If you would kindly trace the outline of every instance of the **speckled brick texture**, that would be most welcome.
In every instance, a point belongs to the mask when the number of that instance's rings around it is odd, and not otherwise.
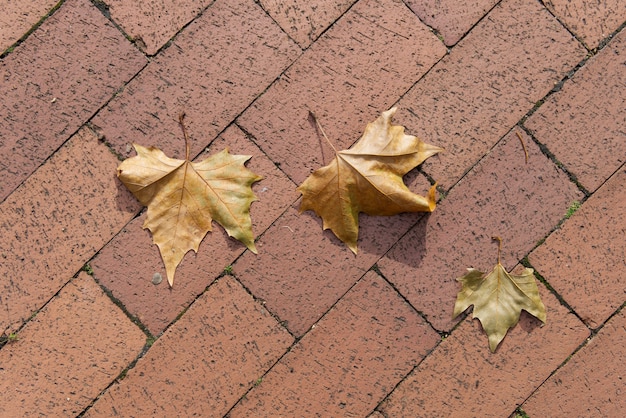
[[[224,277],[217,282],[189,308],[185,316],[156,341],[146,356],[140,359],[123,380],[109,389],[87,413],[85,417],[140,416],[223,416],[283,354],[294,340],[260,304],[253,299],[233,277]]]
[[[32,35],[10,55],[0,63],[0,139],[0,153],[3,157],[0,161],[0,202],[5,198],[104,104],[121,87],[145,65],[145,59],[88,0],[69,0]]]
[[[564,215],[572,202],[583,196],[525,134],[521,134],[529,154],[529,160],[526,164],[523,148],[516,133],[523,132],[515,128],[478,164],[457,184],[434,212],[423,219],[397,243],[378,264],[381,271],[418,310],[424,313],[435,329],[449,331],[455,323],[452,317],[455,298],[460,288],[455,279],[471,267],[489,272],[497,262],[497,245],[490,237],[499,235],[503,241],[502,264],[510,269],[543,238]]]
[[[619,28],[626,20],[626,3],[621,0],[605,0],[599,1],[577,0],[542,0],[546,7],[550,10],[574,33],[591,49],[598,47],[599,43]]]
[[[326,164],[332,152],[309,118],[309,111],[315,113],[329,139],[338,150],[347,148],[360,137],[366,124],[386,110],[445,54],[445,47],[400,0],[363,0],[356,4],[295,62],[267,92],[257,100],[238,120],[244,129],[252,134],[263,151],[285,171],[293,181],[299,184],[314,170]],[[404,126],[405,120],[395,119]],[[270,119],[266,115],[277,115]]]
[[[603,329],[595,336],[560,369],[543,384],[521,407],[532,417],[545,415],[546,405],[550,406],[551,416],[558,417],[584,416],[589,417],[620,417],[626,409],[626,397],[624,397],[624,381],[626,373],[626,319],[625,311],[624,310],[609,320]]]
[[[418,15],[423,22],[432,27],[442,36],[446,45],[451,46],[455,44],[494,6],[498,3],[498,0],[467,0],[463,1],[455,0],[406,0],[406,4]]]
[[[622,168],[612,177],[590,198],[583,204],[581,208],[529,256],[530,263],[572,307],[590,327],[597,328],[626,301],[626,260],[624,256],[626,252],[626,220],[619,215],[626,212],[626,168]],[[577,245],[568,245],[575,241]]]
[[[424,170],[436,179],[447,190],[505,134],[577,64],[585,57],[586,51],[538,2],[519,0],[505,0],[497,5],[480,23],[399,102],[397,118],[412,128],[414,134],[427,141],[446,148],[446,152],[424,163]]]
[[[354,254],[328,230],[322,231],[322,220],[311,211],[298,215],[299,202],[283,214],[261,238],[257,244],[259,255],[246,252],[233,266],[233,270],[244,285],[258,297],[266,301],[268,309],[278,316],[292,333],[301,336],[390,248],[423,214],[418,213],[404,214],[392,217],[371,217],[361,213],[359,226],[358,257]],[[422,175],[406,179],[407,186],[415,192],[425,193],[429,185]]]
[[[287,33],[303,48],[307,47],[318,38],[320,34],[324,31],[350,7],[356,0],[320,1],[298,0],[259,0],[263,7],[273,19],[277,21],[282,28]]]
[[[202,150],[246,108],[299,54],[300,50],[253,0],[243,0],[234,2],[220,1],[211,7],[179,36],[174,44],[152,61],[148,67],[126,87],[124,91],[94,118],[94,123],[118,153],[126,157],[131,156],[133,142],[157,147],[173,158],[184,158],[184,144],[178,120],[179,113],[184,111],[191,140],[191,155],[195,156]]]
[[[313,330],[282,358],[263,379],[230,413],[229,417],[277,416],[367,416],[394,387],[439,341],[439,336],[377,273],[369,272],[316,326]]]
[[[106,146],[100,142],[89,129],[85,128],[75,135],[19,188],[0,204],[0,286],[2,297],[2,308],[0,312],[0,329],[15,329],[34,312],[40,308],[101,248],[138,212],[140,205],[115,177],[115,171],[118,161]]]
[[[126,34],[148,55],[153,55],[194,18],[208,6],[212,4],[215,0],[194,0],[190,1],[176,0],[155,0],[145,1],[123,0],[105,0],[104,2],[108,7],[111,18],[120,25]]]
[[[22,0],[20,1],[3,2],[2,7],[2,12],[0,15],[0,55],[21,38],[47,14],[52,10],[59,0]]]
[[[0,415],[4,417],[64,416],[76,416],[136,358],[144,346],[146,337],[104,293],[91,277],[82,273],[65,287],[19,332],[17,341],[7,344],[0,352]]]
[[[170,289],[167,283],[165,269],[157,246],[153,244],[149,231],[141,229],[145,218],[145,213],[124,228],[118,236],[98,254],[91,264],[96,278],[134,315],[155,335],[159,335],[171,321],[203,291],[224,269],[246,250],[244,245],[229,237],[220,225],[214,223],[213,229],[201,243],[198,253],[189,252],[177,269],[174,287]],[[246,166],[254,172],[263,174],[264,180],[253,184],[253,191],[259,200],[252,203],[251,212],[254,234],[261,234],[297,197],[294,184],[268,160],[240,129],[234,126],[224,132],[199,159],[228,148],[232,154],[252,155]],[[156,286],[152,281],[156,273],[164,280]]]
[[[394,391],[383,403],[380,410],[388,417],[439,416],[455,416],[506,417],[512,415],[516,408],[590,335],[589,330],[552,295],[543,285],[539,284],[540,295],[547,309],[547,324],[542,327],[540,321],[523,311],[518,326],[511,329],[494,354],[490,352],[487,339],[478,320],[465,319],[458,328],[437,347]],[[548,416],[544,413],[530,416]]]
[[[614,172],[626,161],[626,88],[626,59],[626,31],[619,34],[569,80],[564,85],[562,90],[549,98],[525,124],[534,134],[538,141],[546,145],[555,156],[577,179],[587,190],[593,192]]]

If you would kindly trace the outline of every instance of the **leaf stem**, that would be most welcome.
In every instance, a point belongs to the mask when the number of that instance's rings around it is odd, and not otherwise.
[[[492,240],[497,240],[498,242],[498,264],[501,264],[500,259],[501,249],[502,243],[502,239],[498,236],[494,236],[493,235]]]
[[[188,136],[184,122],[185,113],[183,110],[179,115],[179,123],[182,129],[184,137],[186,150],[185,153],[185,160],[189,160],[190,149]]]
[[[313,118],[318,128],[327,142],[337,155],[337,151],[325,133],[315,114],[311,111],[309,111],[310,116]]]
[[[522,136],[519,131],[516,130],[516,133],[521,143],[525,156],[525,163],[528,164],[529,156],[525,143]]]

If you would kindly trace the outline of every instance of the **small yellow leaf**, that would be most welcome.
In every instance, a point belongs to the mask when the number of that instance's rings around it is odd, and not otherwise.
[[[357,252],[359,213],[363,212],[370,215],[389,216],[404,212],[432,212],[436,206],[435,185],[425,197],[414,194],[404,184],[402,177],[425,160],[443,149],[423,142],[415,136],[406,135],[404,127],[390,124],[396,108],[384,112],[373,122],[368,124],[363,135],[349,150],[339,151],[328,165],[313,172],[297,189],[303,196],[300,211],[313,210],[323,219],[323,229],[329,229],[355,253]]]
[[[211,222],[214,220],[224,227],[228,234],[242,242],[252,251],[256,253],[249,210],[252,202],[256,199],[250,186],[261,178],[243,166],[250,156],[229,154],[227,149],[200,162],[194,162],[169,158],[159,149],[152,147],[148,148],[134,144],[137,155],[122,162],[117,171],[118,177],[148,210],[143,228],[151,231],[154,242],[159,248],[165,265],[169,284],[173,286],[175,270],[186,253],[190,250],[197,252],[200,243],[208,231],[212,230]]]
[[[462,285],[462,289],[458,294],[454,309],[453,317],[457,316],[473,304],[473,318],[478,318],[488,336],[490,349],[494,352],[507,333],[508,329],[518,324],[521,310],[525,310],[545,323],[546,319],[546,310],[540,298],[538,288],[533,273],[533,269],[527,268],[519,275],[510,275],[499,262],[488,275],[470,267],[465,275],[457,279]]]

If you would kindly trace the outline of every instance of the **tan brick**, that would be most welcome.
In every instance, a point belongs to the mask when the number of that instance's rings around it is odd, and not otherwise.
[[[163,263],[157,246],[153,244],[150,231],[141,229],[145,218],[144,214],[132,222],[101,251],[92,262],[95,277],[123,303],[128,311],[134,315],[155,335],[160,334],[176,317],[186,307],[230,264],[246,250],[245,246],[227,235],[221,226],[215,223],[213,229],[201,243],[198,253],[189,252],[177,268],[174,288],[169,288]],[[253,155],[246,165],[250,170],[265,177],[253,185],[253,190],[259,200],[251,205],[251,216],[255,235],[261,234],[297,197],[295,186],[236,126],[232,126],[213,142],[207,151],[197,158],[202,159],[227,147],[232,154]],[[160,274],[163,281],[157,285],[152,284],[153,274]]]
[[[548,237],[544,243],[529,255],[529,260],[532,265],[581,317],[588,325],[594,328],[598,327],[624,303],[626,292],[626,279],[624,275],[626,268],[626,242],[624,238],[626,231],[626,168],[622,168],[612,177],[590,198],[581,207],[561,228]]]
[[[523,148],[515,132],[522,132],[517,129],[510,133],[454,187],[446,198],[433,213],[425,217],[396,244],[378,263],[381,272],[430,322],[438,330],[450,330],[456,322],[452,317],[454,302],[461,285],[454,279],[465,274],[466,268],[473,267],[486,272],[491,270],[496,263],[497,245],[490,237],[499,235],[503,241],[502,264],[510,269],[533,248],[538,241],[547,235],[562,218],[572,201],[583,196],[524,133],[523,137],[530,156],[526,165]]]
[[[487,338],[478,320],[468,318],[425,359],[394,391],[379,409],[388,417],[415,416],[455,416],[506,417],[513,413],[517,405],[521,404],[589,335],[589,330],[554,297],[544,286],[540,284],[540,294],[547,310],[547,323],[542,328],[539,321],[523,311],[517,326],[510,330],[494,354],[489,351]]]
[[[309,111],[315,113],[329,138],[337,150],[347,148],[360,137],[366,124],[386,110],[445,54],[445,48],[430,30],[399,0],[365,0],[357,3],[293,64],[238,120],[241,126],[253,135],[261,148],[298,185],[314,170],[326,164],[333,154],[309,118]],[[395,118],[398,123],[404,125],[405,120]]]
[[[623,396],[626,370],[626,316],[623,310],[609,321],[605,327],[595,336],[560,369],[545,382],[521,407],[531,416],[570,417],[574,416],[597,417],[616,417],[622,415],[626,407],[626,397]]]
[[[279,24],[302,48],[306,48],[317,39],[320,34],[324,31],[349,8],[356,0],[322,1],[298,0],[259,0],[264,8]]]
[[[93,132],[85,128],[74,136],[0,205],[0,287],[2,296],[0,314],[0,329],[8,328],[15,329],[34,312],[39,309],[103,246],[138,212],[140,205],[116,178],[115,169],[119,162],[106,146],[98,141]]]
[[[462,1],[456,0],[407,0],[406,3],[420,18],[420,20],[437,30],[441,35],[446,45],[451,46],[457,43],[494,5],[498,3],[498,0],[466,0]]]
[[[620,27],[620,25],[626,21],[626,4],[621,0],[607,0],[599,1],[577,0],[548,0],[543,2],[546,6],[551,11],[590,48],[596,48],[601,41],[605,39]]]
[[[281,359],[263,379],[230,413],[230,417],[274,416],[366,416],[394,387],[439,341],[439,336],[377,273],[369,272],[359,283],[344,296],[294,348]]]
[[[84,123],[121,87],[145,65],[145,59],[88,0],[69,0],[18,48],[4,59],[0,66],[0,144],[0,178],[0,202],[4,199],[35,170]]]
[[[82,273],[65,287],[19,332],[17,341],[7,344],[0,352],[0,415],[4,417],[59,416],[76,416],[138,356],[146,341],[145,335],[109,299],[91,277]]]
[[[423,214],[411,213],[388,217],[360,215],[358,251],[357,257],[328,230],[322,231],[322,220],[311,211],[298,215],[299,202],[287,211],[263,234],[257,244],[259,255],[246,252],[233,266],[233,271],[246,287],[256,296],[266,301],[268,309],[278,316],[293,334],[302,335],[386,252]],[[411,190],[425,192],[428,188],[428,183],[423,176],[414,172],[405,180]]]
[[[248,106],[302,52],[263,10],[251,0],[237,0],[236,2],[220,1],[212,6],[181,33],[173,44],[159,55],[106,107],[92,120],[117,152],[126,157],[133,153],[131,143],[156,146],[174,158],[183,158],[185,151],[178,115],[184,111],[191,142],[191,155],[196,156]]]
[[[2,14],[0,14],[0,54],[21,38],[34,26],[51,11],[58,2],[58,0],[46,0],[42,1],[34,0],[24,0],[17,2],[3,2],[2,7]]]
[[[399,101],[397,119],[410,128],[413,134],[447,150],[424,163],[423,169],[448,190],[484,155],[541,99],[572,69],[585,57],[586,51],[539,2],[522,0],[506,0],[501,2],[443,59]]]
[[[198,0],[190,1],[174,0],[144,1],[122,0],[107,0],[106,2],[111,16],[145,53],[153,55],[184,27],[214,1],[210,0]]]
[[[111,387],[94,405],[87,413],[86,417],[138,416],[223,416],[293,343],[293,339],[259,303],[255,302],[252,298],[233,277],[224,277],[214,284],[190,308],[183,317],[156,341],[148,352],[127,375],[125,379]]]
[[[538,141],[546,145],[567,170],[574,174],[584,187],[593,192],[626,161],[626,88],[626,68],[622,58],[626,53],[626,31],[622,31],[596,56],[592,58],[570,79],[564,85],[562,90],[552,96],[524,124],[532,130]]]

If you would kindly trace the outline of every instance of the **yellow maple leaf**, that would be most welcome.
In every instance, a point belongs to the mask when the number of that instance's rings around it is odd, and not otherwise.
[[[328,165],[313,172],[297,189],[303,196],[299,212],[313,209],[323,220],[323,229],[329,229],[356,254],[357,248],[359,212],[363,212],[370,215],[389,216],[404,212],[432,212],[436,205],[434,185],[425,198],[411,192],[404,183],[402,177],[425,160],[443,149],[423,142],[415,136],[407,135],[403,126],[392,125],[391,120],[396,111],[395,107],[383,113],[373,122],[367,125],[363,135],[349,150],[335,152],[335,157]]]
[[[456,279],[462,284],[462,289],[458,294],[453,313],[453,317],[457,316],[473,304],[473,318],[478,318],[488,336],[490,349],[493,353],[504,338],[509,329],[518,323],[522,309],[546,323],[546,312],[545,307],[540,298],[539,291],[531,268],[525,268],[520,275],[513,275],[507,272],[500,262],[500,244],[498,254],[498,263],[488,275],[470,267],[464,276]],[[496,239],[501,243],[500,237],[493,237]]]
[[[233,155],[226,149],[199,162],[190,162],[188,142],[181,115],[180,122],[184,132],[187,150],[185,160],[169,158],[160,149],[133,144],[137,155],[122,162],[117,169],[118,177],[143,205],[147,207],[147,216],[142,228],[151,230],[154,243],[158,246],[165,265],[169,284],[173,285],[175,271],[185,254],[192,249],[197,252],[200,243],[206,234],[212,230],[212,219],[222,225],[228,234],[245,244],[250,250],[256,253],[249,212],[251,203],[256,200],[251,188],[252,183],[263,179],[246,168],[243,164],[252,156],[242,155]]]

